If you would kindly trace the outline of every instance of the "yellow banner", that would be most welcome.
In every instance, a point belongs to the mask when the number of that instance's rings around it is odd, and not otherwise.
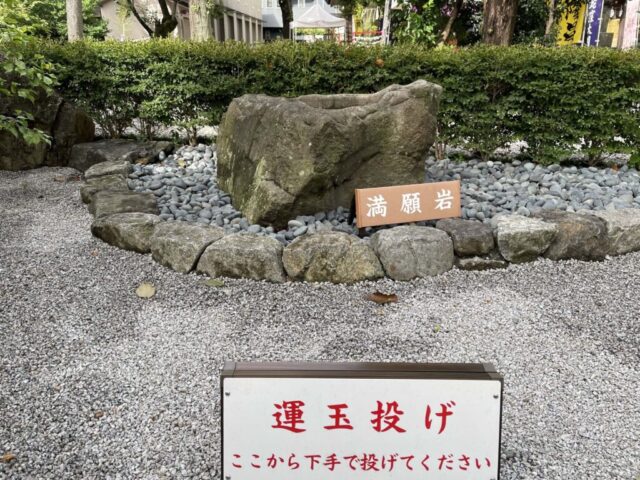
[[[580,43],[582,40],[586,10],[586,4],[583,4],[579,10],[570,9],[562,13],[558,21],[558,30],[557,41],[558,45],[570,45]]]

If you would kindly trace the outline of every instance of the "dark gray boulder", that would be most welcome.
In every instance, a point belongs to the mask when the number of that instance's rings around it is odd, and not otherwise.
[[[130,250],[142,253],[149,253],[151,249],[151,237],[154,231],[155,226],[162,220],[156,215],[144,213],[120,213],[96,219],[91,226],[91,230],[94,235],[109,244],[126,250]]]
[[[597,216],[593,215],[584,215],[557,210],[548,210],[539,212],[534,216],[557,226],[557,233],[549,248],[544,252],[544,257],[554,260],[572,259],[583,260],[603,260],[608,252],[607,230],[605,221]]]
[[[375,94],[337,95],[312,95],[295,98],[279,98],[262,95],[246,95],[233,100],[221,124],[218,139],[218,174],[221,188],[231,194],[235,206],[243,212],[252,223],[271,224],[280,227],[298,215],[331,210],[341,206],[349,208],[355,188],[361,188],[418,183],[424,182],[424,158],[436,137],[437,113],[442,87],[423,81],[418,81],[406,86],[393,85]]]
[[[119,191],[128,192],[129,190],[126,178],[121,175],[106,175],[104,176],[98,177],[87,180],[86,184],[80,188],[81,200],[86,204],[90,204],[95,194],[100,191]]]
[[[418,278],[436,276],[453,268],[454,256],[452,241],[446,233],[440,230],[428,227],[412,226],[400,226],[394,228],[382,230],[374,234],[371,239],[371,245],[374,251],[378,256],[388,276],[393,279],[406,281]]]
[[[64,99],[58,94],[41,92],[33,103],[25,99],[0,96],[0,115],[12,115],[18,108],[33,115],[32,127],[41,130],[50,137],[50,145],[43,143],[32,145],[6,131],[0,131],[0,170],[21,170],[35,168],[43,166],[68,166],[73,145],[79,143],[92,141],[94,137],[95,126],[93,120],[83,111]]]
[[[299,237],[286,247],[283,252],[283,262],[286,272],[292,279],[313,282],[351,283],[384,277],[384,271],[375,253],[367,243],[355,236],[340,232],[321,232]]]
[[[282,262],[282,255],[283,247],[281,243],[269,237],[243,234],[232,234],[224,237],[208,246],[198,262],[197,271],[213,277],[247,278],[255,280],[264,280],[277,283],[285,282],[286,277]]]
[[[468,256],[481,256],[489,254],[494,248],[495,244],[492,230],[489,226],[477,221],[459,219],[457,218],[439,220],[436,224],[436,228],[442,230],[448,234],[453,241],[454,250],[456,255],[461,257]]]
[[[520,263],[533,261],[544,253],[551,244],[555,237],[558,229],[556,225],[542,220],[514,214],[501,214],[492,218],[491,223],[500,253],[504,259],[512,263]]]
[[[225,231],[221,228],[205,225],[191,224],[180,222],[162,222],[157,224],[151,239],[151,250],[153,259],[159,263],[180,273],[188,273],[195,268],[202,254],[209,245],[223,237]]]
[[[640,209],[634,208],[611,211],[595,211],[592,214],[604,220],[606,226],[607,244],[607,253],[610,255],[620,255],[636,251],[640,251]]]

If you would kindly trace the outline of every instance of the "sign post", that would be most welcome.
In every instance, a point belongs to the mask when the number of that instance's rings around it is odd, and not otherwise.
[[[457,217],[461,217],[461,206],[460,181],[442,182],[405,185],[355,190],[357,224],[358,228],[383,225],[414,222],[428,220]]]
[[[490,364],[294,363],[227,363],[221,377],[222,405],[222,466],[224,480],[306,480],[335,478],[340,480],[389,479],[498,480],[499,474],[503,379]]]

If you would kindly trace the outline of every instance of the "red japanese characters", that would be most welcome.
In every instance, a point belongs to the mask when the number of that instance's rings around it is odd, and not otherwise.
[[[404,434],[407,430],[399,424],[404,413],[397,401],[385,402],[377,400],[375,409],[370,412],[372,416],[370,422],[374,431],[381,433],[392,431]],[[305,403],[300,400],[290,400],[274,404],[276,411],[273,415],[275,422],[271,427],[275,429],[280,429],[295,433],[301,433],[305,432],[303,415]],[[454,414],[453,409],[456,405],[455,401],[440,403],[438,410],[433,410],[430,404],[426,406],[424,427],[431,431],[435,416],[438,429],[437,434],[441,434],[445,431],[447,424],[447,419]],[[326,405],[329,410],[328,419],[332,421],[323,428],[329,430],[353,430],[354,428],[346,412],[349,407],[346,403]]]
[[[444,472],[451,471],[468,472],[471,478],[472,472],[491,468],[491,459],[474,457],[464,453],[460,454],[446,453],[432,456],[428,453],[419,455],[396,453],[384,454],[368,453],[344,455],[340,456],[334,453],[328,455],[314,454],[301,454],[291,453],[287,455],[278,455],[273,453],[262,458],[257,454],[252,454],[244,460],[240,454],[234,454],[232,466],[235,469],[247,468],[252,469],[264,469],[288,471],[320,471],[332,472],[341,471],[390,472],[399,470],[410,471],[434,471]]]

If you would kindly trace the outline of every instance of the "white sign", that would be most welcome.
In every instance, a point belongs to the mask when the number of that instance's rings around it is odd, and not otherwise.
[[[501,404],[501,382],[497,380],[350,378],[261,378],[229,377],[223,381],[224,401],[223,411],[224,445],[223,462],[225,479],[237,480],[378,479],[489,480],[498,478]]]

